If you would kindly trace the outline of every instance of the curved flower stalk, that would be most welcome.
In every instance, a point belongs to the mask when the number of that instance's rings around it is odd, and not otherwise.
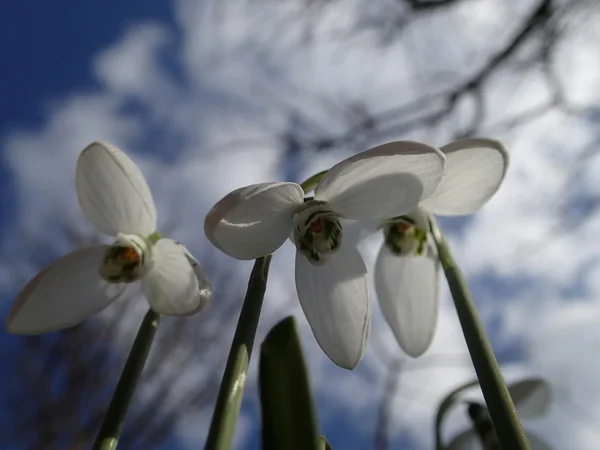
[[[441,268],[434,243],[429,235],[428,214],[451,216],[472,214],[482,207],[496,192],[504,179],[509,159],[508,152],[500,142],[492,139],[462,139],[440,148],[447,160],[444,177],[433,194],[419,204],[419,208],[406,215],[387,220],[381,224],[385,237],[384,243],[378,255],[375,267],[375,288],[384,316],[391,327],[400,346],[410,356],[417,357],[424,353],[431,344],[436,328],[439,306],[439,282]]]
[[[378,146],[340,162],[320,178],[314,190],[314,198],[304,199],[304,191],[297,183],[275,182],[252,185],[233,191],[218,202],[207,215],[205,222],[205,233],[213,244],[227,254],[240,260],[251,260],[271,253],[280,247],[290,235],[297,249],[295,267],[296,287],[301,306],[319,345],[334,363],[348,369],[354,368],[362,358],[370,327],[371,309],[364,262],[356,248],[350,245],[343,245],[343,232],[340,219],[383,219],[408,213],[434,192],[441,180],[446,159],[440,150],[417,142],[399,141]]]
[[[117,148],[107,143],[95,142],[85,148],[78,158],[76,172],[76,187],[80,205],[87,218],[100,231],[116,239],[112,245],[99,245],[78,249],[52,263],[32,279],[19,294],[7,318],[6,327],[8,332],[18,334],[38,334],[68,328],[101,311],[122,294],[128,284],[140,279],[143,291],[151,307],[156,313],[175,316],[191,315],[202,309],[210,298],[212,287],[198,263],[184,246],[170,239],[162,239],[156,231],[157,222],[155,205],[148,186],[140,170],[130,158]]]

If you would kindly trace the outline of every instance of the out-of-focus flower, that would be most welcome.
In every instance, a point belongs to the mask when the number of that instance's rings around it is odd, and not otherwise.
[[[158,313],[175,316],[191,315],[202,309],[210,298],[212,287],[195,258],[180,244],[170,239],[161,238],[156,231],[156,209],[148,186],[140,170],[130,158],[117,148],[107,143],[94,142],[82,151],[77,161],[76,186],[80,206],[86,216],[99,231],[117,239],[112,245],[99,245],[75,250],[51,264],[34,277],[19,294],[8,316],[6,324],[7,331],[16,334],[37,334],[63,329],[77,324],[102,310],[121,295],[128,284],[140,279],[143,291],[152,309]]]
[[[408,214],[387,220],[381,226],[385,236],[384,244],[379,253],[375,267],[375,288],[383,314],[393,331],[399,344],[407,354],[416,357],[424,353],[430,345],[436,328],[439,306],[439,283],[440,265],[434,243],[430,240],[428,218],[429,214],[452,216],[471,214],[477,211],[495,194],[504,178],[508,165],[508,152],[499,141],[488,139],[461,139],[441,148],[447,159],[444,177],[433,194],[421,202],[418,208]]]
[[[449,450],[485,450],[499,448],[492,424],[486,406],[478,402],[466,401],[470,418],[473,423],[473,427],[458,434],[445,448]],[[521,420],[535,419],[544,415],[550,406],[550,387],[545,380],[538,378],[531,378],[514,383],[508,387],[518,415]],[[550,446],[534,434],[526,430],[526,435],[532,450],[551,450]]]
[[[408,213],[434,192],[442,177],[446,159],[440,150],[417,142],[401,141],[382,145],[358,154],[335,165],[319,182],[314,191],[314,198],[304,199],[303,189],[295,183],[277,182],[252,185],[233,191],[218,202],[207,215],[205,222],[205,233],[213,244],[227,254],[237,259],[250,260],[272,253],[282,245],[290,234],[297,249],[295,271],[296,288],[302,308],[318,343],[333,362],[344,368],[353,369],[362,358],[370,328],[370,305],[365,263],[354,245],[342,245],[342,218],[358,220],[369,219],[379,220]]]

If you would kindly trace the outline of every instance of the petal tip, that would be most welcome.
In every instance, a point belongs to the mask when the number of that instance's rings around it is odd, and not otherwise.
[[[204,226],[205,235],[213,245],[226,254],[238,260],[251,260],[270,254],[282,245],[287,238],[292,227],[292,220],[295,210],[303,201],[303,189],[295,183],[285,182],[270,182],[251,185],[237,189],[227,194],[212,207],[205,217]]]
[[[19,332],[19,328],[15,326],[15,322],[16,314],[18,314],[11,309],[5,321],[5,331],[10,334],[23,334]]]
[[[11,309],[5,321],[5,331],[10,334],[16,335],[27,336],[39,335],[47,332],[58,331],[63,328],[39,328],[28,326],[27,321],[22,320],[19,316],[19,313],[24,303],[17,305],[16,303]]]
[[[225,199],[225,197],[212,207],[205,217],[204,224],[204,232],[209,241],[216,247],[220,248],[217,241],[215,237],[215,231],[218,225],[226,211],[222,210],[226,207],[220,205]]]
[[[423,348],[419,348],[411,349],[407,348],[401,344],[400,344],[406,354],[410,357],[415,359],[420,357],[427,351],[430,346],[430,344],[429,344]]]
[[[340,358],[338,354],[336,358],[330,355],[322,348],[324,352],[334,364],[341,368],[348,370],[352,370],[356,368],[362,360],[365,352],[365,345],[360,350],[358,354],[353,359],[344,357]]]
[[[117,152],[123,152],[113,145],[105,141],[95,140],[89,144],[80,152],[79,159],[85,156],[86,154],[95,149],[100,149],[108,153],[113,154]]]
[[[441,146],[441,151],[445,154],[465,149],[481,147],[493,149],[501,153],[506,164],[509,162],[510,154],[507,148],[500,140],[492,138],[463,138],[452,142],[442,147]]]
[[[360,360],[356,361],[357,362],[346,363],[338,361],[333,360],[331,361],[339,367],[350,371],[354,369],[359,364]]]
[[[19,293],[9,311],[5,321],[5,328],[8,333],[13,334],[27,335],[28,334],[39,334],[42,332],[36,332],[23,325],[22,320],[19,320],[19,314],[27,302],[27,300],[36,287],[47,272],[47,270],[42,270],[28,282],[25,286]]]
[[[156,231],[156,208],[147,182],[140,169],[128,155],[113,145],[102,141],[94,141],[84,148],[79,155],[76,165],[75,183],[79,204],[84,214],[96,227],[100,231],[109,235],[115,235],[119,232],[131,234],[138,234],[149,235]]]

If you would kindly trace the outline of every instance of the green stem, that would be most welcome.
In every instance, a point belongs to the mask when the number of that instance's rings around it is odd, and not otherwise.
[[[271,255],[257,259],[251,274],[245,299],[241,311],[222,380],[206,444],[205,450],[227,450],[231,449],[235,428],[241,405],[252,350],[265,292]]]
[[[502,450],[529,450],[530,448],[522,428],[513,403],[490,344],[465,280],[459,268],[453,259],[443,235],[432,217],[430,223],[432,232],[437,248],[440,261],[445,273],[473,364]]]
[[[103,422],[92,450],[113,450],[117,447],[129,406],[132,400],[141,374],[151,347],[160,319],[160,315],[150,309],[146,314],[141,324],[131,350],[124,367]]]

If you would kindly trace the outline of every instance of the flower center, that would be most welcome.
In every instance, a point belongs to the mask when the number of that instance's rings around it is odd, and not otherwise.
[[[341,244],[342,232],[342,228],[339,221],[339,216],[331,210],[326,202],[315,200],[307,200],[299,209],[294,217],[293,239],[298,251],[303,254],[315,265],[321,265],[328,261],[333,253],[338,250]]]
[[[151,243],[147,240],[139,236],[119,234],[115,243],[106,249],[100,268],[100,273],[103,279],[112,283],[130,283],[139,279],[147,273],[152,267],[153,263],[151,255]]]
[[[414,255],[421,255],[425,252],[427,240],[427,230],[418,226],[416,221],[409,215],[394,218],[387,221],[382,225],[385,237],[385,245],[389,248],[391,252],[399,256]]]

